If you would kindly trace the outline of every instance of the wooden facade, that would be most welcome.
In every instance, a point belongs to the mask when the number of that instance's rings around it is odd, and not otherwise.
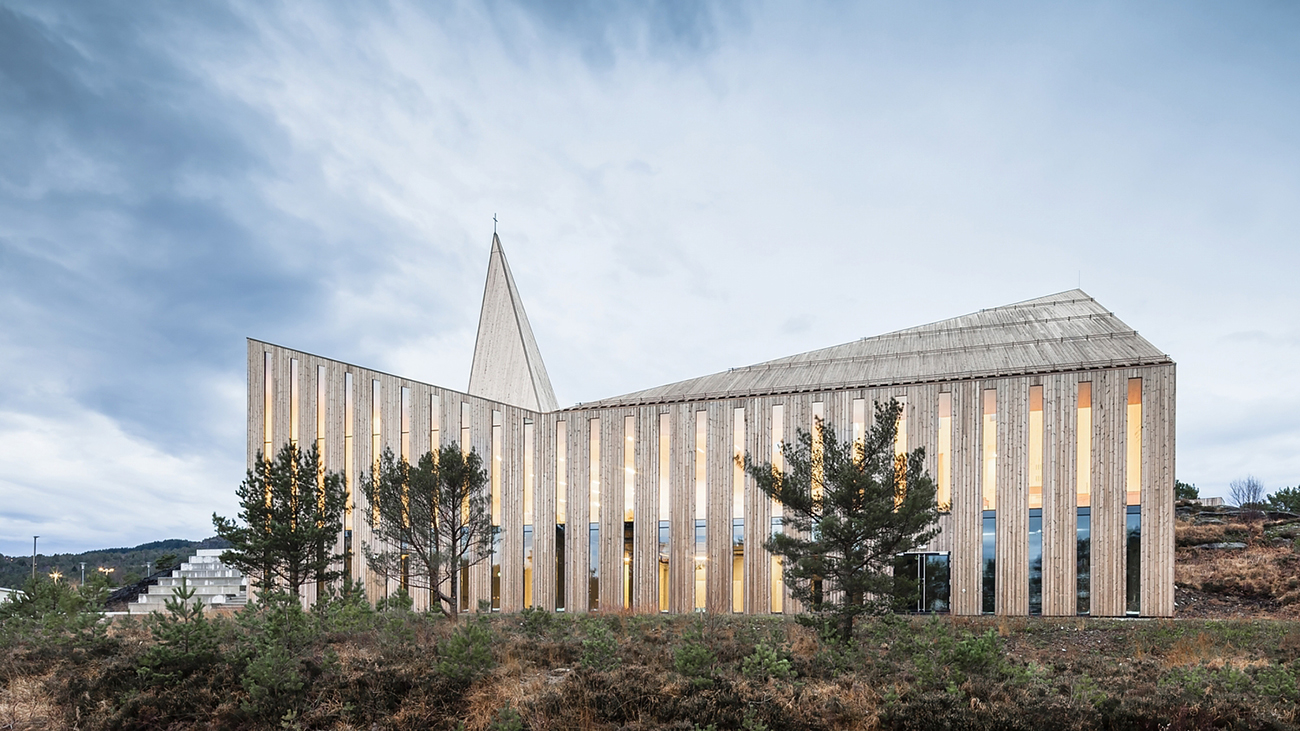
[[[855,398],[870,404],[896,396],[906,397],[908,448],[925,447],[929,472],[936,471],[939,393],[953,394],[952,509],[941,517],[942,532],[930,548],[951,555],[953,613],[980,614],[982,392],[997,392],[997,613],[1028,614],[1027,394],[1030,385],[1043,385],[1045,419],[1042,539],[1043,614],[1076,614],[1076,396],[1081,380],[1093,383],[1091,514],[1091,614],[1109,616],[1125,614],[1125,412],[1128,378],[1142,378],[1141,614],[1168,617],[1173,610],[1174,365],[1153,366],[630,407],[585,408],[539,413],[252,340],[249,344],[249,463],[263,447],[264,353],[271,353],[274,414],[271,441],[277,448],[290,438],[290,361],[298,361],[299,439],[304,445],[317,438],[317,366],[324,366],[326,400],[323,451],[327,469],[343,471],[345,373],[353,385],[353,470],[365,469],[374,459],[373,381],[379,381],[378,444],[401,453],[401,390],[408,389],[409,459],[431,449],[431,396],[437,397],[440,446],[461,440],[462,404],[468,404],[470,446],[490,458],[493,411],[501,414],[502,517],[501,610],[523,609],[523,525],[533,525],[532,595],[535,605],[555,609],[556,423],[566,424],[566,610],[587,609],[589,501],[592,478],[591,430],[599,429],[600,549],[601,607],[622,607],[625,418],[634,417],[632,609],[658,611],[660,414],[669,414],[670,611],[683,612],[692,609],[695,538],[695,411],[707,411],[707,610],[732,612],[733,441],[736,409],[744,409],[745,450],[763,460],[772,455],[772,405],[784,405],[784,434],[812,428],[812,404],[821,402],[826,425],[839,434],[852,434],[851,405]],[[743,509],[745,531],[743,605],[748,613],[766,613],[771,608],[771,557],[760,546],[771,524],[772,504],[745,478]],[[397,586],[369,576],[363,561],[355,558],[352,569],[376,599]],[[353,495],[353,547],[371,541],[362,516],[365,498]],[[470,607],[489,591],[489,563],[476,565],[471,583]],[[523,478],[530,466],[534,475],[534,515],[523,515]],[[524,421],[532,422],[534,465],[524,464]]]
[[[527,408],[555,401],[497,239],[487,282],[505,289],[485,302],[472,380],[494,395],[522,393],[514,402],[458,392],[251,339],[248,343],[248,460],[295,437],[304,446],[318,440],[327,469],[346,472],[351,486],[385,446],[413,461],[434,447],[465,443],[501,468],[500,610],[523,610],[527,575],[532,605],[587,612],[592,559],[599,574],[598,610],[661,611],[660,486],[668,490],[667,612],[696,609],[696,565],[704,566],[704,609],[712,613],[800,611],[783,586],[773,580],[774,560],[761,546],[772,530],[774,506],[745,475],[739,505],[734,496],[736,446],[762,462],[772,459],[775,428],[789,441],[818,414],[842,438],[853,434],[855,403],[869,426],[874,404],[896,397],[905,403],[907,450],[924,447],[928,472],[937,476],[940,450],[940,398],[951,400],[950,509],[940,515],[940,534],[927,549],[949,560],[949,611],[963,615],[982,614],[983,526],[987,444],[994,448],[994,612],[1005,616],[1031,613],[1031,520],[1041,524],[1041,613],[1048,616],[1130,614],[1127,524],[1132,490],[1140,516],[1140,585],[1137,612],[1148,617],[1173,615],[1175,364],[1079,290],[567,409]],[[372,539],[366,526],[364,496],[353,493],[347,524],[353,550],[352,571],[375,601],[398,588],[398,578],[372,576],[360,555]],[[1078,559],[1080,474],[1086,475],[1091,577],[1084,606],[1079,605]],[[491,598],[491,559],[472,567],[468,607]],[[1041,509],[1030,510],[1032,444],[1041,444]],[[1035,388],[1041,388],[1041,434],[1031,435],[1030,402]],[[500,380],[486,366],[503,352],[516,376]],[[563,561],[557,561],[557,502],[565,502]],[[1088,427],[1080,434],[1080,383],[1090,391]],[[737,520],[744,529],[743,554],[737,563],[733,537]],[[532,515],[525,514],[524,483],[532,474]],[[696,519],[704,515],[703,553],[697,552]],[[417,608],[428,608],[428,591],[412,591]],[[525,557],[525,526],[532,526],[532,555]],[[985,419],[984,404],[994,397],[996,418]],[[703,453],[697,443],[697,420],[704,419]],[[493,453],[493,424],[501,426],[498,454]],[[631,551],[625,551],[625,523],[631,523]],[[588,546],[592,526],[598,527],[598,548]],[[704,479],[701,505],[696,505],[699,476]],[[1140,435],[1140,447],[1128,445],[1130,435]],[[772,423],[778,405],[783,421]]]

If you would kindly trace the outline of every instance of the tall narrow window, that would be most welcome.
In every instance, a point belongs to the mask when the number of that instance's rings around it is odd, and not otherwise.
[[[344,578],[346,582],[352,582],[352,549],[354,496],[353,487],[356,483],[354,447],[354,435],[355,413],[353,373],[344,372],[344,478],[346,494],[344,516]]]
[[[1088,615],[1090,611],[1090,507],[1085,507],[1078,508],[1076,534],[1076,610],[1078,615]]]
[[[429,406],[430,424],[429,447],[431,453],[436,463],[437,458],[440,447],[440,400],[439,396],[431,393]]]
[[[997,392],[993,388],[983,391],[983,404],[982,441],[983,445],[982,462],[982,499],[983,511],[996,510],[997,448]]]
[[[566,421],[557,421],[555,428],[555,471],[556,477],[555,504],[556,508],[555,519],[555,555],[556,559],[555,570],[555,598],[557,611],[564,611],[566,604],[566,532],[567,510],[567,440]]]
[[[317,366],[316,413],[316,441],[317,451],[320,458],[320,471],[322,481],[326,464],[325,455],[326,411],[327,391],[326,369],[324,365]]]
[[[1043,386],[1030,386],[1030,398],[1028,446],[1028,505],[1030,509],[1041,509],[1043,501],[1044,427]]]
[[[410,406],[410,389],[406,387],[402,387],[400,391],[400,440],[399,444],[400,456],[409,462],[413,460],[410,451]]]
[[[633,561],[635,497],[635,456],[636,422],[635,416],[627,414],[624,418],[624,475],[623,494],[624,498],[623,513],[624,534],[622,564],[622,601],[625,608],[631,607],[634,577],[633,570]]]
[[[695,525],[694,610],[704,611],[706,604],[707,540],[706,526],[708,501],[707,500],[707,411],[695,411],[695,448],[694,461],[695,483]]]
[[[1090,382],[1079,382],[1078,387],[1078,398],[1076,436],[1076,503],[1079,508],[1090,507],[1092,442],[1092,418],[1091,397],[1092,391]]]
[[[852,435],[856,459],[856,451],[865,445],[866,425],[866,399],[852,399],[852,425],[853,433]]]
[[[468,455],[471,450],[471,405],[467,402],[461,402],[461,420],[460,427],[461,451],[463,455]]]
[[[1140,506],[1136,505],[1127,506],[1126,523],[1126,613],[1135,615],[1140,614],[1141,606],[1141,552],[1140,548],[1141,522]]]
[[[289,380],[290,392],[290,444],[296,447],[299,443],[300,427],[300,412],[299,363],[297,359],[290,359],[290,376]]]
[[[461,422],[460,426],[461,442],[460,448],[463,455],[469,455],[471,450],[470,440],[471,408],[469,402],[461,402]],[[461,588],[459,597],[462,611],[468,611],[469,607],[470,571],[468,566],[462,566],[460,573]],[[468,518],[468,499],[462,503],[462,521]]]
[[[1128,382],[1127,394],[1126,433],[1126,479],[1127,505],[1136,506],[1141,505],[1142,461],[1142,378],[1130,378]]]
[[[938,395],[939,420],[937,462],[936,466],[937,472],[937,505],[941,511],[947,511],[951,509],[951,491],[952,469],[951,463],[952,447],[952,394],[948,391]]]
[[[784,406],[779,404],[772,407],[771,446],[771,463],[775,472],[783,472],[784,468],[782,448],[784,428]],[[771,561],[770,612],[782,614],[784,590],[782,558],[773,554]],[[772,536],[783,531],[783,505],[775,500],[771,500],[771,524],[770,529]]]
[[[659,446],[658,459],[659,463],[658,506],[658,592],[659,610],[666,613],[669,609],[670,577],[671,494],[670,489],[671,416],[667,413],[660,413],[659,418]]]
[[[814,501],[820,502],[823,491],[823,440],[824,418],[824,402],[813,402],[811,406],[812,416],[810,428],[812,440],[811,452],[812,464],[812,477],[811,494]]]
[[[896,427],[895,442],[895,453],[896,457],[901,456],[905,458],[908,451],[908,417],[907,400],[906,396],[898,396],[894,398],[897,400],[901,407],[898,420]]]
[[[371,478],[377,478],[380,455],[382,447],[382,399],[381,382],[377,379],[372,379],[371,410]],[[371,508],[374,518],[378,519],[379,504],[374,504]]]
[[[982,526],[982,589],[981,596],[983,613],[993,614],[996,610],[996,515],[994,511],[983,511]]]
[[[894,398],[901,406],[896,426],[894,452],[896,483],[899,487],[895,497],[895,506],[899,506],[905,498],[907,462],[908,428],[906,396],[899,396]]]
[[[1043,557],[1042,534],[1042,509],[1030,509],[1029,514],[1028,557],[1028,568],[1029,614],[1034,615],[1042,614],[1042,563]]]
[[[491,609],[498,612],[501,608],[502,503],[501,496],[502,462],[502,434],[503,428],[501,412],[493,410],[492,415],[490,469],[490,487],[492,539],[490,565],[491,597]]]
[[[596,611],[599,605],[600,589],[599,531],[601,503],[600,486],[600,419],[589,419],[589,550],[588,611]]]
[[[264,391],[264,422],[263,447],[262,454],[265,460],[270,461],[273,456],[272,445],[273,441],[274,405],[274,386],[272,354],[264,351],[264,377],[263,381]]]
[[[410,390],[406,387],[401,387],[399,395],[399,442],[400,458],[408,463],[411,459],[410,448]],[[400,556],[400,571],[401,581],[400,585],[403,591],[409,592],[410,587],[409,556],[407,552],[407,547],[403,544]]]
[[[535,521],[535,502],[534,498],[535,480],[535,469],[534,424],[531,419],[525,419],[523,429],[524,451],[523,518],[524,530],[523,593],[522,607],[529,608],[533,606],[533,528]]]
[[[744,449],[746,433],[745,408],[735,408],[733,412],[733,479],[732,584],[732,612],[740,613],[744,611],[744,562],[745,540],[744,503]]]

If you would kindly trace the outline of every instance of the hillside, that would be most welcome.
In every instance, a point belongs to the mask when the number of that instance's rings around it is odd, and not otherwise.
[[[1248,521],[1230,509],[1182,515],[1176,527],[1176,616],[1183,618],[1261,618],[1300,619],[1300,518],[1286,513],[1256,514]]]
[[[80,564],[84,561],[87,574],[101,567],[113,570],[114,585],[130,583],[133,576],[137,579],[145,575],[147,561],[155,567],[160,559],[171,555],[182,562],[198,548],[224,548],[228,544],[215,537],[200,540],[170,539],[151,542],[132,547],[98,549],[81,553],[68,553],[49,555],[37,554],[37,570],[46,575],[56,569],[66,578],[74,580],[80,576]],[[31,556],[7,556],[0,553],[0,587],[21,588],[31,575]]]

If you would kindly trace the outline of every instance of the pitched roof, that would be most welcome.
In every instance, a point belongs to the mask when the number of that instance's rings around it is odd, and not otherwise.
[[[558,407],[551,384],[498,237],[494,232],[468,390],[468,394],[540,412],[555,411]]]
[[[1171,359],[1081,290],[1077,289],[839,345],[579,405],[583,408],[716,399],[997,376],[1169,363]]]

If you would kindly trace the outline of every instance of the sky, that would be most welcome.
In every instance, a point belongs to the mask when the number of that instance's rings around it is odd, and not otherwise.
[[[466,388],[494,219],[561,405],[588,401],[1079,287],[1178,362],[1177,476],[1209,495],[1227,495],[1229,481],[1254,474],[1268,491],[1300,483],[1300,93],[1300,6],[1289,3],[636,2],[90,3],[0,0],[0,459],[0,553],[61,552],[212,535],[211,513],[233,516],[245,464],[246,336],[452,388]]]

